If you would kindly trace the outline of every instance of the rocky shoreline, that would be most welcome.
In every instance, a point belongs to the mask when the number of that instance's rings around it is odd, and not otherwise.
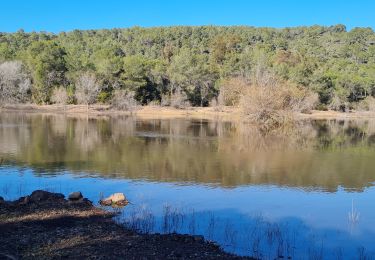
[[[105,210],[94,206],[88,199],[68,200],[61,194],[42,191],[35,191],[30,195],[14,201],[4,201],[0,196],[0,259],[59,259],[63,258],[74,259],[245,259],[241,257],[225,253],[216,244],[205,241],[203,237],[186,235],[170,234],[165,235],[159,234],[139,234],[116,223],[113,219],[114,213]]]

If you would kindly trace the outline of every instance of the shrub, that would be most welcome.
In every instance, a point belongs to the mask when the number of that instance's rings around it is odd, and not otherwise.
[[[67,103],[68,104],[75,104],[76,102],[75,96],[74,85],[68,85],[66,89],[67,93],[67,98],[68,96]]]
[[[294,85],[288,87],[292,90],[292,96],[293,100],[292,109],[295,112],[307,113],[311,113],[311,110],[315,108],[319,103],[319,95],[305,88],[299,87],[298,87]]]
[[[137,106],[137,103],[134,97],[134,93],[132,92],[128,92],[124,90],[115,90],[112,96],[112,102],[111,102],[113,107],[119,110],[128,111],[132,111],[136,110]]]
[[[163,106],[170,106],[171,101],[170,99],[170,95],[166,94],[164,95],[162,95],[161,98],[160,105]]]
[[[64,105],[68,103],[68,95],[67,91],[64,87],[54,88],[51,98],[51,101],[56,104],[59,104]]]
[[[219,104],[218,100],[216,98],[212,98],[210,102],[209,101],[209,106],[212,107],[217,107]]]
[[[266,71],[256,73],[252,81],[252,83],[247,86],[240,100],[240,106],[244,114],[248,116],[251,120],[260,124],[267,129],[281,126],[291,121],[294,112],[304,112],[308,111],[314,107],[318,100],[318,96],[305,89],[299,87],[289,82],[280,80],[271,73]]]
[[[375,111],[375,98],[371,96],[368,96],[363,100],[359,102],[358,103],[355,108],[359,111]]]
[[[232,78],[222,81],[220,85],[220,89],[219,93],[218,100],[219,105],[231,106],[235,106],[239,105],[239,102],[241,97],[244,93],[245,90],[247,86],[245,79],[240,77],[235,77],[237,78]]]
[[[171,95],[171,101],[170,105],[173,107],[183,109],[181,108],[185,108],[191,106],[190,102],[189,102],[186,94],[180,90],[177,90],[176,92]]]
[[[345,112],[347,111],[349,107],[349,103],[345,100],[347,99],[339,96],[340,95],[334,94],[332,98],[330,104],[329,102],[328,108],[332,110]]]
[[[109,101],[111,97],[110,93],[109,93],[105,91],[101,91],[98,95],[97,100],[98,102],[103,103],[103,104],[108,102]]]
[[[162,96],[161,105],[164,106],[172,106],[172,107],[181,109],[184,108],[191,106],[190,101],[189,103],[187,95],[183,92],[181,90],[177,89],[174,93],[170,95],[166,95]]]
[[[162,103],[158,100],[154,100],[150,101],[147,105],[151,107],[159,107],[161,104]]]
[[[0,103],[8,103],[25,102],[29,98],[29,94],[31,85],[31,81],[27,74],[24,71],[22,63],[18,61],[11,61],[5,62],[0,64]]]
[[[328,111],[328,108],[326,104],[319,103],[316,107],[316,110],[323,111]]]

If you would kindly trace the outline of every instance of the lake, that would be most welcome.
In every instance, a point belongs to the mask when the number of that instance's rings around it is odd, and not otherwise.
[[[174,232],[204,235],[206,239],[218,242],[226,251],[268,259],[278,257],[304,259],[322,259],[341,258],[358,259],[362,257],[375,256],[375,151],[375,120],[303,120],[288,128],[266,133],[249,124],[236,122],[188,119],[162,119],[146,120],[129,116],[105,117],[70,116],[61,114],[13,113],[0,113],[0,195],[9,200],[31,193],[35,188],[68,194],[73,191],[79,191],[96,203],[102,197],[117,192],[124,192],[131,203],[123,209],[116,209],[119,213],[118,221],[141,232]]]

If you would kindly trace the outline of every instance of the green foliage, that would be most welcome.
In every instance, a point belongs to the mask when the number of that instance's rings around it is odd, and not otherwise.
[[[102,91],[98,94],[97,101],[100,103],[104,103],[108,102],[111,98],[111,94],[107,92],[103,91]]]
[[[72,85],[68,85],[67,88],[67,93],[68,97],[67,104],[75,104],[76,100],[75,99],[74,86]]]
[[[26,57],[26,63],[32,73],[33,79],[33,85],[32,92],[35,102],[40,103],[45,103],[49,102],[52,89],[58,86],[64,85],[65,81],[66,64],[65,61],[65,51],[53,41],[38,41],[31,44],[27,50]]]
[[[280,78],[318,93],[322,105],[329,107],[346,106],[350,103],[357,103],[369,96],[375,96],[375,32],[370,28],[355,28],[348,32],[343,24],[327,27],[319,26],[278,29],[247,27],[221,27],[217,26],[140,28],[136,27],[125,29],[75,31],[57,34],[45,33],[26,33],[21,30],[15,33],[0,33],[0,62],[12,60],[21,60],[26,65],[33,80],[32,91],[32,99],[38,103],[49,103],[52,91],[58,87],[71,85],[71,91],[75,91],[74,84],[83,72],[93,73],[102,89],[100,96],[100,102],[108,102],[112,92],[119,89],[134,92],[134,98],[141,104],[152,102],[161,102],[162,97],[170,96],[180,93],[186,96],[192,105],[208,105],[210,101],[218,96],[220,84],[223,80],[240,77],[249,82],[259,60],[271,71]]]

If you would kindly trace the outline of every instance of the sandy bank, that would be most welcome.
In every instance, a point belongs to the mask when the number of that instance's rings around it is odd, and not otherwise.
[[[133,111],[122,111],[111,109],[110,105],[93,105],[88,108],[84,105],[69,105],[65,106],[57,105],[45,105],[21,104],[19,105],[6,105],[2,107],[0,111],[5,112],[41,113],[53,114],[57,113],[61,113],[73,116],[86,116],[87,114],[91,116],[107,116],[132,115],[142,119],[166,119],[181,118],[221,120],[230,120],[228,121],[241,120],[243,117],[239,108],[233,107],[191,107],[183,109],[178,109],[171,107],[145,106],[139,108]],[[295,115],[297,119],[305,119],[307,118],[314,119],[375,119],[375,112],[355,111],[346,113],[334,111],[314,111],[309,114],[303,114],[299,113]]]

